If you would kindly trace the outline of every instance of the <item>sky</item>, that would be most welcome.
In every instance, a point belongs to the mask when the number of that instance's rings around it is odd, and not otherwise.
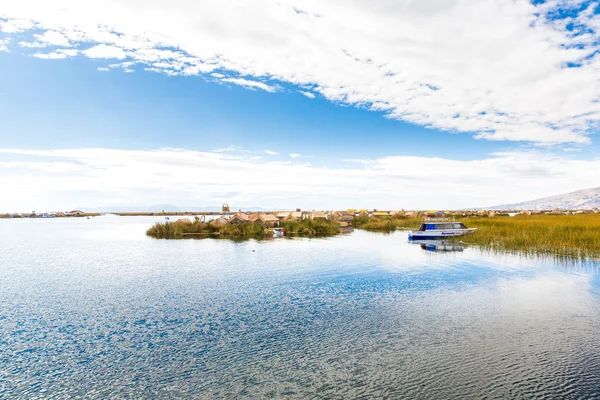
[[[71,1],[9,0],[0,2],[0,186],[0,212],[47,211],[102,207],[136,207],[163,204],[202,207],[229,203],[235,208],[245,207],[323,209],[369,208],[388,209],[460,209],[518,202],[600,185],[600,3],[596,1],[452,0],[313,1],[307,0],[198,2],[186,0],[107,0]]]

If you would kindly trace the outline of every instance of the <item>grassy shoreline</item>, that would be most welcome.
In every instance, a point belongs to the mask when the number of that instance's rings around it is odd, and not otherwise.
[[[247,222],[233,225],[229,224],[221,226],[215,226],[209,222],[205,223],[199,221],[180,220],[173,222],[157,223],[147,230],[146,234],[150,237],[164,239],[180,239],[188,237],[199,238],[212,238],[241,239],[260,238],[267,237],[273,234],[272,230],[259,223]],[[287,236],[322,237],[334,236],[341,233],[341,229],[338,223],[332,221],[318,219],[320,220],[287,221],[281,222],[279,227],[285,230]]]
[[[456,238],[455,240],[467,244],[475,245],[485,249],[495,250],[516,251],[531,254],[543,254],[566,257],[600,259],[600,215],[596,214],[564,215],[541,215],[496,216],[492,217],[468,217],[457,219],[463,222],[469,227],[478,229],[474,233]],[[415,218],[388,217],[380,218],[357,217],[353,221],[353,226],[357,228],[375,232],[392,232],[398,229],[417,229],[423,220]]]
[[[358,229],[361,229],[373,232],[380,232],[389,233],[399,229],[418,229],[422,220],[417,218],[410,218],[402,216],[379,217],[357,216],[352,221],[352,226]]]
[[[479,246],[483,248],[516,251],[532,254],[543,254],[581,258],[600,258],[600,215],[520,215],[512,217],[505,216],[485,218],[466,218],[462,220],[467,226],[479,229],[475,233],[457,238],[462,242]]]

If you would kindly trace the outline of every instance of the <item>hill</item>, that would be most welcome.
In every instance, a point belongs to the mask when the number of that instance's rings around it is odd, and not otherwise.
[[[585,189],[559,195],[552,196],[524,202],[511,204],[506,204],[489,208],[506,210],[510,209],[519,210],[540,210],[563,209],[567,210],[600,208],[600,187]]]

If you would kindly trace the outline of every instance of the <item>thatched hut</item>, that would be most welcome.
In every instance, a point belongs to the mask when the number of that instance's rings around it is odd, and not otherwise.
[[[279,226],[279,220],[275,215],[271,214],[258,214],[253,220],[254,222],[261,223],[265,225],[265,227],[271,228],[274,227]]]
[[[303,219],[303,212],[299,211],[295,212],[290,212],[284,219],[284,221],[299,221]]]
[[[355,215],[347,211],[335,211],[333,214],[333,220],[337,222],[351,222]]]
[[[325,212],[321,211],[314,211],[310,213],[309,218],[310,219],[327,219],[327,215]]]
[[[217,218],[209,223],[211,224],[211,225],[218,228],[228,224],[228,220],[225,219],[220,217],[221,218]]]
[[[230,218],[228,223],[234,225],[249,222],[250,220],[249,216],[244,213],[236,213]]]

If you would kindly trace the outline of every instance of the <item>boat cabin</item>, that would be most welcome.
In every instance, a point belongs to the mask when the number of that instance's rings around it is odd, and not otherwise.
[[[427,231],[439,230],[462,229],[468,229],[463,223],[457,222],[447,222],[443,223],[422,223],[420,226],[419,231]]]

